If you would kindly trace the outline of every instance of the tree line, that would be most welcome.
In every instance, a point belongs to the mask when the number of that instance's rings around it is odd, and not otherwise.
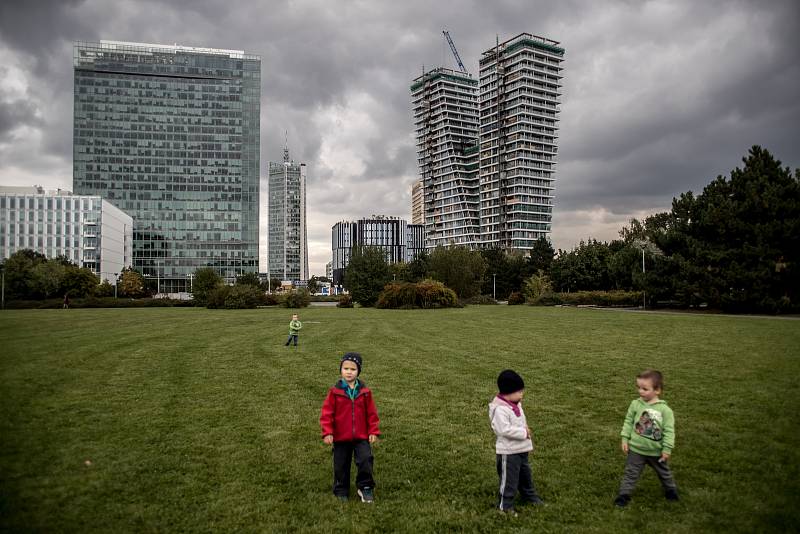
[[[420,255],[411,263],[387,264],[383,250],[375,247],[355,247],[345,274],[345,286],[360,305],[371,306],[376,302],[385,285],[393,281],[414,282],[430,279],[441,281],[466,302],[481,295],[507,299],[523,293],[530,300],[547,303],[547,295],[586,292],[634,291],[643,293],[648,306],[706,307],[734,312],[786,313],[800,309],[798,263],[800,252],[800,169],[793,173],[765,149],[754,145],[743,160],[743,167],[734,169],[728,177],[718,176],[696,196],[690,191],[673,199],[671,210],[649,216],[643,220],[633,219],[619,231],[620,238],[608,242],[591,239],[581,242],[571,250],[555,250],[543,237],[525,254],[494,249],[476,251],[462,247],[438,248]]]

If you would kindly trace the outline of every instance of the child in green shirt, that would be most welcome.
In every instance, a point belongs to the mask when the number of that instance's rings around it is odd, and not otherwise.
[[[302,327],[302,324],[299,320],[298,314],[293,314],[289,326],[289,335],[287,340],[284,346],[289,346],[293,339],[294,345],[296,348],[298,344],[298,339],[299,331]]]
[[[621,433],[621,449],[627,456],[623,479],[614,504],[619,507],[626,507],[630,500],[632,492],[646,464],[654,469],[660,480],[665,491],[666,500],[675,501],[679,499],[677,488],[667,462],[671,456],[674,445],[675,434],[673,413],[664,400],[659,399],[663,386],[663,376],[659,371],[645,370],[637,376],[636,381],[639,397],[631,402],[625,418]]]

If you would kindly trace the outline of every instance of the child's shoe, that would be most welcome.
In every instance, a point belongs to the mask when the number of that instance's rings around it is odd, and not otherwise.
[[[632,498],[628,495],[624,494],[619,494],[614,501],[614,505],[618,507],[623,508],[627,506],[631,499]]]
[[[509,508],[507,509],[499,509],[499,512],[510,517],[518,517],[518,514],[514,508]]]
[[[337,499],[341,502],[347,502],[349,501],[349,497],[346,495],[336,495]]]
[[[537,495],[531,499],[525,501],[525,504],[532,505],[544,505],[545,503],[542,498]]]
[[[677,490],[671,489],[665,491],[665,498],[669,501],[680,501],[679,496]]]
[[[358,490],[358,494],[364,503],[374,503],[374,496],[372,488],[366,487]]]

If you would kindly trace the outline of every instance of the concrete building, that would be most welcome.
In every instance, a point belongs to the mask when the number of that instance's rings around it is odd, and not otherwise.
[[[437,68],[415,79],[411,87],[416,132],[419,169],[423,184],[425,239],[426,247],[465,245],[471,248],[495,248],[528,250],[539,237],[549,237],[551,230],[562,64],[564,51],[555,40],[524,33],[484,51],[479,62],[479,82],[466,72]]]
[[[480,218],[481,242],[484,247],[499,247],[504,249],[529,250],[539,237],[549,237],[551,230],[558,131],[558,121],[562,63],[564,52],[557,41],[524,33],[484,51],[479,61],[480,77],[479,99],[480,143],[479,169],[480,177]]]
[[[73,190],[80,195],[99,195],[134,217],[133,266],[147,276],[159,277],[162,292],[185,292],[196,268],[211,266],[229,281],[239,274],[258,271],[261,59],[243,51],[110,41],[75,43],[73,51],[74,89]]]
[[[411,192],[412,202],[412,224],[419,225],[424,225],[424,189],[422,180],[418,180],[413,183]]]
[[[122,269],[132,266],[133,221],[131,217],[100,196],[75,195],[67,191],[45,191],[40,187],[0,187],[0,260],[5,260],[18,250],[29,249],[51,258],[62,256],[78,266],[90,269],[102,279],[114,283]]]
[[[344,271],[349,263],[352,253],[353,247],[362,246],[373,246],[383,248],[388,263],[408,262],[413,260],[418,252],[424,250],[424,228],[420,225],[408,225],[405,220],[396,217],[378,216],[373,216],[368,219],[361,219],[353,222],[343,221],[338,223],[332,227],[332,280],[335,285],[340,285],[344,283]]]
[[[309,277],[306,218],[306,163],[297,164],[290,160],[288,147],[284,151],[284,161],[280,163],[270,162],[269,166],[268,205],[268,272],[270,276],[297,283],[307,281]]]
[[[424,190],[423,199],[425,238],[427,247],[458,245],[475,247],[480,240],[479,207],[479,185],[477,167],[478,110],[477,93],[478,81],[472,78],[471,74],[444,68],[436,68],[415,79],[411,87],[416,135],[418,162]]]

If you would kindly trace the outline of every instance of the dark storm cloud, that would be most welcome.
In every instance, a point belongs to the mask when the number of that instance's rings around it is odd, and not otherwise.
[[[554,38],[566,47],[554,232],[562,247],[597,232],[604,238],[625,216],[668,207],[673,196],[690,189],[697,191],[718,174],[727,174],[753,144],[762,144],[793,168],[800,165],[800,108],[796,94],[800,79],[797,2],[708,1],[642,2],[537,1],[383,2],[131,1],[0,2],[0,58],[25,76],[26,86],[3,90],[11,82],[0,80],[0,184],[14,181],[3,169],[26,168],[63,177],[71,170],[72,40],[108,39],[246,50],[262,57],[262,175],[269,161],[281,161],[286,130],[292,158],[308,163],[309,241],[330,243],[329,226],[338,220],[379,213],[409,216],[409,187],[417,175],[409,85],[426,68],[455,65],[440,31],[449,30],[468,69],[475,74],[481,53],[496,43],[525,31]],[[8,137],[22,125],[39,132],[40,139]],[[325,263],[329,250],[312,250],[312,264]]]

